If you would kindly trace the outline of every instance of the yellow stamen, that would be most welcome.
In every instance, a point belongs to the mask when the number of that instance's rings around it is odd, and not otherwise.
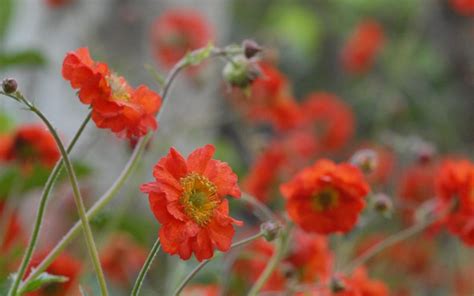
[[[129,92],[128,86],[125,80],[113,72],[111,75],[107,76],[107,81],[112,91],[112,96],[114,100],[126,101],[130,101],[131,96]]]
[[[200,226],[204,226],[209,223],[214,214],[214,211],[219,204],[220,200],[217,194],[217,187],[208,179],[206,177],[196,173],[192,173],[180,179],[180,183],[183,189],[183,193],[180,198],[180,203],[184,206],[184,211],[188,217]]]

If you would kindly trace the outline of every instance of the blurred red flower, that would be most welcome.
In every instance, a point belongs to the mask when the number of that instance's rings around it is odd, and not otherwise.
[[[346,287],[344,291],[339,293],[335,293],[334,295],[343,296],[389,296],[389,291],[386,285],[382,282],[377,280],[373,280],[368,277],[366,269],[364,267],[360,267],[353,271],[351,276],[345,280]]]
[[[172,147],[167,156],[163,157],[156,165],[153,172],[156,181],[142,185],[141,191],[149,194],[150,206],[156,218],[162,225],[159,234],[163,251],[172,254],[178,254],[183,259],[189,259],[193,252],[199,261],[213,257],[214,248],[224,251],[229,250],[234,233],[233,224],[242,225],[239,221],[235,220],[229,216],[229,210],[228,201],[223,198],[227,195],[239,198],[241,193],[237,183],[237,177],[227,163],[211,159],[216,149],[211,144],[194,150],[186,159]]]
[[[297,103],[291,95],[288,81],[285,75],[272,65],[261,61],[258,65],[261,73],[252,83],[250,87],[247,91],[236,87],[232,88],[231,99],[235,106],[243,113],[245,117],[254,122],[265,123],[269,123],[278,130],[286,130],[295,126],[300,117],[300,109]]]
[[[108,244],[101,250],[100,258],[102,266],[107,275],[116,282],[122,285],[128,285],[133,278],[134,278],[141,268],[147,257],[147,250],[133,241],[132,238],[125,234],[116,234],[110,237]]]
[[[442,219],[450,232],[455,235],[459,236],[462,241],[471,246],[474,246],[474,165],[470,162],[466,160],[445,160],[441,165],[439,171],[436,177],[436,192],[438,200],[438,205],[441,212],[448,210],[448,214]]]
[[[187,53],[193,50],[204,47],[214,39],[214,32],[209,22],[197,11],[186,9],[174,9],[166,11],[154,21],[152,28],[151,39],[153,52],[156,59],[167,68],[171,68],[175,64]]]
[[[335,95],[327,92],[315,92],[308,95],[302,104],[301,108],[304,117],[303,126],[311,129],[318,139],[319,148],[324,151],[333,151],[343,147],[354,134],[355,124],[354,114],[349,106]]]
[[[363,175],[359,169],[350,164],[344,163],[338,165],[327,159],[323,159],[318,161],[313,165],[300,171],[292,180],[280,186],[281,192],[287,201],[286,208],[291,219],[305,231],[326,234],[337,232],[341,232],[345,233],[351,230],[357,221],[359,214],[365,206],[365,198],[369,191],[369,187],[365,180]]]
[[[45,0],[45,2],[49,7],[54,8],[59,8],[64,6],[70,3],[75,0]]]
[[[6,205],[5,201],[0,201],[0,221],[4,221],[2,225],[0,225],[0,250],[2,254],[6,254],[15,246],[19,244],[23,244],[25,240],[23,229],[16,211],[10,211],[6,209]]]
[[[92,61],[88,48],[80,48],[73,52],[69,52],[64,59],[62,71],[63,77],[70,82],[73,89],[79,89],[78,95],[82,103],[91,105],[92,109],[92,118],[98,128],[106,128],[120,136],[132,139],[142,137],[150,130],[156,130],[158,124],[155,117],[161,106],[161,97],[144,85],[141,85],[135,89],[130,86],[124,78],[109,70],[108,66],[103,63]]]
[[[49,168],[53,167],[60,157],[60,153],[56,145],[54,138],[49,131],[47,131],[45,127],[39,124],[24,124],[16,129],[11,135],[5,135],[0,138],[0,160],[8,162],[14,161],[18,163],[27,171],[31,169],[34,164],[39,164]]]
[[[453,10],[454,10],[461,15],[466,16],[473,16],[474,14],[474,0],[449,0],[449,3]]]
[[[56,258],[46,270],[49,274],[68,277],[68,281],[61,283],[51,283],[33,292],[27,293],[28,296],[57,296],[80,295],[78,283],[80,274],[82,269],[82,262],[76,259],[66,252],[64,252]],[[45,258],[48,253],[46,252],[41,252],[34,256],[29,265],[25,277],[26,278],[34,267],[38,265]]]
[[[185,288],[181,294],[181,295],[186,296],[218,296],[219,294],[219,287],[216,285],[204,285],[196,284],[194,285],[190,285]]]
[[[380,24],[373,20],[365,20],[359,24],[345,45],[342,52],[342,63],[345,70],[350,73],[362,73],[368,71],[371,67],[384,42],[384,33]]]

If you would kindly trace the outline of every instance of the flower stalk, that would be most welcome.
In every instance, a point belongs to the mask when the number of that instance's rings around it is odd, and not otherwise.
[[[159,238],[158,238],[153,245],[147,258],[137,278],[131,293],[132,296],[138,296],[142,286],[144,280],[146,275],[150,269],[151,265],[159,251],[161,246]]]

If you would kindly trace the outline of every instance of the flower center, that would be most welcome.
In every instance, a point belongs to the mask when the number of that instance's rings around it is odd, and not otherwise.
[[[127,83],[124,78],[114,73],[110,74],[112,75],[107,76],[107,78],[106,78],[112,93],[112,97],[114,100],[125,101],[129,101],[131,97],[129,90],[129,87]]]
[[[219,204],[220,200],[217,194],[217,187],[208,179],[204,176],[194,173],[192,173],[180,179],[180,183],[183,189],[183,193],[180,198],[180,203],[184,206],[184,211],[188,217],[200,226],[205,226],[211,219],[213,217],[214,211]]]
[[[322,190],[313,194],[312,199],[313,207],[318,211],[325,211],[333,208],[337,206],[339,202],[339,195],[337,191],[331,188],[326,188]]]

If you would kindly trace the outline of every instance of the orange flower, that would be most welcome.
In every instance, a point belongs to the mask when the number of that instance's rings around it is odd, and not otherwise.
[[[74,52],[69,52],[64,59],[62,73],[64,78],[70,82],[73,89],[79,89],[78,95],[82,103],[91,105],[92,109],[92,118],[98,127],[108,129],[120,136],[132,139],[142,137],[150,130],[156,130],[158,125],[155,117],[161,106],[161,97],[143,84],[134,89],[127,82],[124,78],[110,71],[107,65],[103,63],[92,61],[88,48],[80,48]]]
[[[186,9],[175,9],[166,11],[163,15],[159,16],[153,23],[151,36],[152,48],[155,58],[166,67],[170,68],[180,60],[187,53],[191,51],[205,46],[214,39],[214,34],[211,26],[204,17],[197,11]]]
[[[352,273],[351,277],[346,280],[347,286],[346,291],[339,293],[335,293],[335,295],[342,296],[347,296],[351,295],[358,296],[388,296],[389,294],[388,288],[386,286],[383,282],[375,280],[368,278],[366,269],[363,267],[359,267]]]
[[[197,285],[190,285],[184,289],[182,293],[180,293],[184,296],[218,296],[219,294],[219,287],[216,285],[201,285],[195,284]]]
[[[454,204],[454,207],[443,220],[450,232],[460,237],[467,245],[474,246],[474,165],[470,162],[466,160],[445,160],[442,164],[436,177],[436,191],[438,200],[438,204],[440,211],[444,211]]]
[[[359,169],[352,165],[346,163],[337,165],[329,160],[324,159],[318,161],[312,166],[304,169],[300,172],[290,181],[280,186],[281,193],[287,200],[286,208],[291,219],[305,231],[326,234],[337,232],[341,232],[345,233],[351,230],[354,226],[357,220],[359,214],[365,206],[365,197],[369,191],[369,187]]]
[[[296,268],[299,280],[304,283],[325,282],[329,279],[333,261],[332,255],[330,251],[326,237],[314,234],[308,234],[297,228],[293,235],[293,242],[286,261],[292,264],[292,266]]]
[[[49,168],[53,167],[59,158],[60,154],[53,136],[40,124],[26,124],[17,128],[11,136],[4,136],[3,142],[1,150],[3,150],[0,160],[7,161],[14,161],[20,164],[24,169],[29,170],[33,164],[37,163]]]
[[[193,252],[199,261],[213,257],[214,247],[221,251],[229,250],[234,232],[233,224],[242,225],[239,221],[235,220],[229,216],[229,210],[228,201],[223,198],[227,195],[239,198],[241,193],[237,183],[237,177],[227,163],[211,159],[216,149],[211,144],[194,150],[186,159],[172,147],[167,156],[163,157],[156,165],[153,173],[156,181],[142,185],[141,190],[149,195],[150,206],[155,216],[162,226],[159,232],[162,247],[165,252],[172,254],[178,254],[183,259],[189,259]]]
[[[235,261],[233,268],[236,274],[247,283],[249,287],[258,279],[268,263],[274,252],[274,245],[264,240],[256,240],[244,248],[243,252],[241,254],[242,256]],[[262,291],[282,291],[285,289],[286,279],[281,267],[277,267],[273,272],[264,286],[263,285]]]
[[[82,267],[82,263],[67,253],[60,254],[45,271],[51,274],[68,277],[68,281],[61,283],[55,283],[49,284],[33,292],[25,294],[29,296],[56,296],[79,295],[78,282]],[[46,256],[48,252],[42,252],[39,254],[35,255],[31,261],[26,274],[25,273],[25,279],[34,267],[38,265]]]
[[[454,10],[461,15],[466,16],[473,16],[474,14],[474,0],[449,0],[449,3],[453,10]]]
[[[144,263],[147,257],[147,253],[146,249],[137,244],[128,236],[124,234],[115,234],[110,239],[108,243],[101,252],[101,263],[108,276],[119,284],[126,285],[130,283],[130,280],[134,278]]]
[[[252,83],[248,92],[242,90],[236,87],[232,89],[231,99],[235,106],[250,120],[254,122],[265,123],[269,123],[278,130],[286,130],[295,126],[299,119],[300,115],[300,109],[297,103],[291,95],[287,78],[277,68],[270,64],[262,62],[258,64],[261,74]]]
[[[333,94],[325,92],[316,92],[308,95],[302,104],[301,109],[304,114],[304,118],[303,125],[310,128],[316,136],[321,149],[324,151],[331,151],[336,150],[345,145],[352,136],[354,132],[354,127],[355,123],[354,116],[350,107]]]
[[[376,21],[370,20],[365,20],[357,26],[356,30],[345,44],[342,54],[342,63],[345,70],[351,73],[363,73],[370,69],[384,42],[384,35],[382,27]]]

